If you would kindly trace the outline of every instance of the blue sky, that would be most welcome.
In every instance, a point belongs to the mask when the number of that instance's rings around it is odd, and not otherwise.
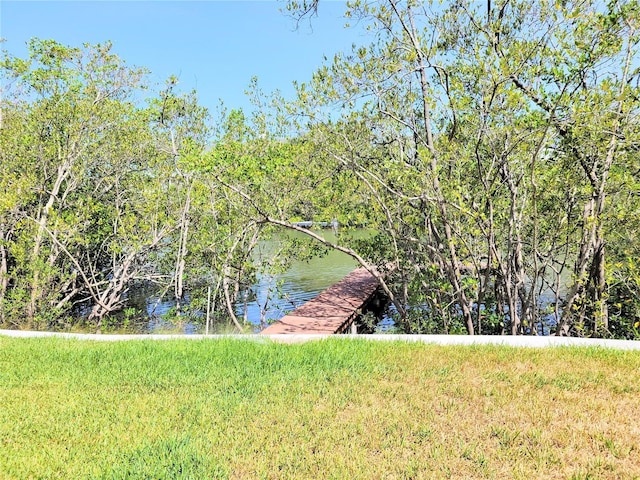
[[[258,77],[260,86],[266,93],[278,88],[286,97],[293,97],[292,80],[307,81],[315,69],[322,64],[324,55],[331,58],[335,52],[349,50],[352,43],[362,43],[363,37],[354,29],[344,29],[344,2],[325,0],[321,2],[318,17],[301,23],[296,30],[296,22],[281,12],[286,4],[281,1],[34,1],[0,0],[0,36],[6,40],[2,47],[13,55],[26,56],[26,42],[31,38],[53,39],[68,45],[79,46],[83,43],[114,42],[113,51],[131,65],[144,66],[151,70],[150,82],[161,85],[172,74],[179,77],[181,91],[197,90],[201,104],[213,111],[221,98],[227,107],[250,109],[250,105],[244,93],[253,75]]]

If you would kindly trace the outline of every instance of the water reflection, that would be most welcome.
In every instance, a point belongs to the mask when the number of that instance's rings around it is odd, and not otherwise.
[[[325,250],[322,255],[303,260],[288,260],[284,269],[277,259],[282,259],[282,252],[291,240],[313,245],[314,241],[302,233],[292,231],[273,235],[270,239],[260,241],[253,254],[254,263],[258,269],[255,283],[243,291],[234,307],[237,317],[256,332],[300,306],[343,278],[358,266],[356,261],[347,254],[334,250]],[[191,309],[191,314],[176,318],[173,312],[176,301],[160,298],[157,287],[145,285],[131,289],[126,298],[128,307],[111,318],[112,325],[120,331],[144,333],[179,332],[189,334],[204,332],[206,306]],[[553,308],[557,296],[548,283],[539,278],[536,284],[538,308],[540,312],[545,312],[537,334],[548,335],[555,325],[556,317]],[[391,305],[377,327],[378,332],[395,328],[393,319],[394,310]],[[217,321],[213,319],[211,333],[233,332],[233,327],[226,321]],[[372,235],[373,231],[365,230],[349,231],[352,237],[358,239]],[[330,229],[316,230],[330,241],[337,241],[336,234]],[[206,305],[203,299],[193,299],[186,296],[185,305]],[[569,276],[558,281],[561,297],[564,293],[564,286]],[[428,306],[414,305],[413,310],[426,309],[424,317],[429,317]]]
[[[293,231],[274,235],[269,239],[260,241],[253,254],[254,263],[258,269],[255,283],[240,294],[239,300],[234,307],[239,320],[253,326],[254,331],[260,331],[265,325],[282,317],[343,278],[358,265],[349,255],[333,250],[325,250],[322,255],[305,260],[286,260],[284,269],[276,267],[280,264],[276,256],[292,240],[312,245],[313,240],[302,233]],[[206,308],[192,309],[192,314],[176,318],[172,313],[175,308],[175,301],[168,296],[161,297],[157,287],[152,285],[140,285],[131,289],[126,296],[127,308],[106,320],[105,330],[110,330],[110,324],[118,331],[142,333],[177,332],[189,334],[204,333]],[[217,322],[213,320],[211,333],[233,332],[233,327],[226,322]],[[337,240],[336,234],[330,229],[316,231],[332,242]],[[357,239],[369,235],[370,231],[361,230],[348,233]],[[184,305],[193,304],[195,300],[186,296]],[[82,317],[87,311],[78,310],[78,316]],[[200,299],[200,305],[205,303]]]
[[[264,271],[258,273],[256,282],[247,293],[246,301],[240,301],[236,306],[236,313],[259,328],[264,325],[280,318],[309,300],[350,273],[357,265],[356,261],[346,254],[335,250],[330,250],[321,256],[302,261],[292,260],[283,273],[271,273]],[[280,234],[270,240],[262,242],[258,247],[255,254],[256,264],[266,264],[286,239],[305,240],[305,235],[298,232],[291,232],[285,236]],[[330,241],[336,241],[336,235],[330,230],[322,230],[322,235]],[[361,230],[355,233],[355,238],[361,238],[371,233],[367,231]]]

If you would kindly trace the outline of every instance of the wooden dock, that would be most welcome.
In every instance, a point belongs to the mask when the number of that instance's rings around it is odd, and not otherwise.
[[[334,334],[347,332],[365,304],[370,301],[379,284],[373,275],[363,268],[358,268],[348,275],[342,280],[321,293],[316,297],[260,332],[264,334]]]

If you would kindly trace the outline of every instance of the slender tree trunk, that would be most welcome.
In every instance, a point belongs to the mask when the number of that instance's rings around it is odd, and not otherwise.
[[[42,209],[37,220],[37,228],[31,253],[31,262],[34,269],[31,284],[29,302],[27,306],[27,318],[30,325],[33,325],[37,309],[37,303],[42,294],[41,277],[41,268],[39,265],[39,261],[45,233],[47,229],[49,217],[54,204],[60,193],[63,184],[69,176],[71,172],[71,161],[64,161],[57,169],[57,176],[49,195],[47,202]]]
[[[418,39],[411,8],[407,8],[409,24],[404,21],[394,1],[390,2],[411,42],[416,56],[416,68],[419,73],[419,78],[427,148],[430,154],[432,185],[436,199],[436,205],[443,224],[448,260],[445,271],[459,302],[468,335],[473,335],[475,331],[473,321],[469,299],[468,299],[460,282],[461,278],[460,264],[449,218],[446,201],[441,191],[438,168],[438,156],[433,136],[429,103],[430,98],[428,81],[426,72],[427,66],[427,60]]]
[[[122,303],[122,296],[126,291],[127,283],[132,279],[133,275],[131,268],[137,253],[130,253],[122,262],[119,266],[113,270],[112,276],[107,286],[98,297],[98,301],[93,307],[88,319],[95,322],[96,329],[96,333],[101,333],[101,329],[104,317],[110,313],[118,309]]]
[[[229,283],[230,274],[231,275],[228,263],[224,268],[222,278],[222,284],[226,308],[227,306],[227,311],[234,325],[239,332],[242,332],[242,326],[239,321],[235,313],[233,305],[234,301],[230,292],[231,287]]]
[[[0,325],[4,325],[6,323],[5,308],[5,299],[9,281],[8,270],[8,251],[5,244],[9,239],[10,236],[8,232],[3,232],[0,236],[0,313]]]
[[[176,301],[176,309],[179,316],[181,312],[181,303],[184,296],[184,274],[188,249],[187,245],[190,221],[189,215],[191,204],[191,186],[189,186],[186,197],[184,207],[182,210],[180,221],[180,230],[178,251],[176,257],[176,263],[174,271],[174,294]]]

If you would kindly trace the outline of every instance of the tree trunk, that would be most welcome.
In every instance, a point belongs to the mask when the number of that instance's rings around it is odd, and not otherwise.
[[[104,317],[110,313],[120,308],[122,304],[122,295],[127,291],[127,284],[133,277],[133,272],[130,270],[137,253],[130,253],[122,262],[122,263],[113,270],[112,276],[107,286],[98,297],[97,301],[94,305],[88,318],[89,321],[95,321],[96,333],[101,333],[101,329]]]
[[[406,33],[410,39],[416,55],[416,66],[419,76],[426,140],[426,146],[430,153],[432,184],[436,199],[436,205],[443,225],[448,256],[445,271],[459,302],[468,335],[474,335],[475,330],[469,301],[462,287],[460,265],[447,209],[446,201],[441,190],[438,169],[438,155],[434,143],[429,105],[429,86],[426,72],[427,60],[418,39],[411,8],[407,8],[409,24],[405,23],[393,0],[391,4]]]
[[[8,232],[3,232],[0,236],[0,312],[0,325],[4,325],[6,323],[5,308],[5,299],[9,281],[8,270],[8,251],[5,242],[7,242],[10,236]]]
[[[27,306],[27,317],[29,325],[33,325],[37,309],[37,303],[42,294],[41,279],[41,271],[39,266],[39,259],[47,226],[50,213],[57,198],[60,193],[63,184],[70,174],[71,170],[71,162],[67,160],[57,167],[57,176],[47,201],[36,220],[37,224],[37,229],[31,254],[31,264],[34,269],[32,278],[29,302]]]
[[[179,316],[181,312],[181,303],[184,296],[184,274],[186,262],[187,249],[189,226],[190,222],[189,215],[191,204],[191,186],[189,186],[186,197],[184,206],[181,213],[180,224],[180,230],[178,250],[176,257],[176,262],[174,272],[174,294],[176,301],[176,311]]]

